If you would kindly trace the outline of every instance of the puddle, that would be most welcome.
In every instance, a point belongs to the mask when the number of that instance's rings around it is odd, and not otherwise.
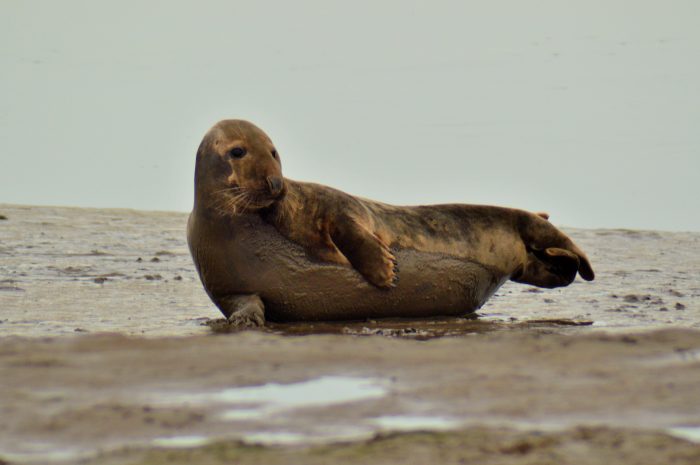
[[[69,447],[56,443],[21,443],[16,445],[20,451],[15,452],[4,450],[0,453],[0,464],[5,464],[4,460],[8,460],[14,463],[54,463],[58,464],[75,463],[88,460],[97,454],[99,450],[83,447]],[[212,442],[213,438],[191,435],[193,436],[180,436],[156,438],[144,444],[138,443],[132,445],[139,447],[147,445],[156,447],[175,448],[189,448],[200,447]],[[121,447],[101,447],[103,452],[118,450]]]
[[[287,384],[270,383],[260,386],[254,386],[238,388],[232,388],[207,396],[210,401],[233,404],[244,405],[221,413],[221,418],[231,421],[258,419],[278,412],[302,408],[322,406],[379,398],[387,395],[386,383],[376,379],[334,376],[328,376],[297,383]]]
[[[307,444],[309,441],[309,436],[302,434],[290,432],[257,432],[243,435],[242,440],[248,444],[263,445],[290,445]]]
[[[204,436],[190,435],[192,436],[180,436],[156,438],[151,441],[151,445],[158,447],[175,448],[191,448],[204,446],[213,440]]]
[[[672,365],[695,364],[700,363],[700,349],[694,349],[692,350],[675,350],[674,352],[648,359],[643,361],[644,364],[659,365]]]
[[[250,407],[242,408],[235,408],[237,409],[228,410],[218,416],[218,417],[228,421],[238,421],[255,420],[261,418],[264,414],[262,407],[256,408]]]
[[[383,430],[394,431],[437,431],[453,429],[463,424],[463,422],[453,418],[426,416],[402,416],[385,416],[374,418],[373,422]]]
[[[700,443],[700,426],[680,426],[678,427],[667,428],[666,431],[670,435],[696,443]]]
[[[382,386],[380,381],[376,379],[335,376],[328,376],[297,383],[287,384],[270,383],[263,385],[227,389],[209,396],[211,400],[230,403],[266,403],[288,408],[297,408],[346,402],[382,397],[386,394],[386,388]]]
[[[224,404],[225,410],[217,416],[228,421],[258,420],[273,414],[302,408],[327,406],[337,404],[380,398],[388,394],[387,381],[382,379],[340,376],[326,376],[318,378],[290,384],[270,383],[262,385],[230,388],[208,393],[182,393],[159,395],[157,399],[149,399],[154,403],[162,405],[184,404],[195,405]]]
[[[5,464],[5,460],[14,463],[21,463],[25,462],[32,463],[45,463],[43,464],[69,462],[73,463],[90,458],[94,453],[91,451],[87,451],[82,448],[66,447],[57,444],[43,443],[25,443],[18,446],[21,451],[16,452],[8,451],[3,451],[0,455],[0,464]]]
[[[241,438],[243,442],[254,445],[273,446],[296,446],[321,445],[342,442],[347,442],[367,440],[371,439],[376,433],[376,429],[360,425],[353,426],[338,426],[328,427],[324,426],[312,432],[296,432],[283,430],[277,431],[259,431],[243,434]]]

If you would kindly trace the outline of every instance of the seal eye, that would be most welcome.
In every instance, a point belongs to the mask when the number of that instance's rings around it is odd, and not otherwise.
[[[277,159],[278,157],[278,153],[275,148],[271,152],[272,155],[274,159]]]
[[[235,147],[229,151],[229,155],[233,158],[235,158],[239,159],[246,155],[247,152],[245,148],[241,147]]]

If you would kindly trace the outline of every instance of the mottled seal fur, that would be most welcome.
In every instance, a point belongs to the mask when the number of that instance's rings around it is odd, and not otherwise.
[[[500,207],[458,204],[399,207],[356,197],[326,186],[289,180],[282,176],[280,157],[268,135],[252,124],[241,120],[224,120],[216,124],[205,136],[197,152],[195,176],[195,202],[188,224],[188,242],[194,262],[207,294],[233,325],[262,325],[266,321],[358,319],[388,317],[418,317],[463,315],[478,309],[507,279],[549,288],[569,285],[578,273],[588,281],[595,277],[586,255],[563,233],[547,221],[547,215]]]

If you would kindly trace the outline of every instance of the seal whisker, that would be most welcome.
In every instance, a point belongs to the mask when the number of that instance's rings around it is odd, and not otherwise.
[[[244,191],[239,194],[231,198],[231,203],[234,214],[239,214],[245,212],[247,208],[247,204],[249,203],[249,192]],[[245,207],[243,205],[245,201]]]
[[[251,205],[254,201],[254,197],[251,195],[247,195],[246,198],[247,201],[243,209],[243,211],[246,211]]]
[[[212,192],[212,195],[217,195],[223,192],[239,192],[245,190],[245,188],[238,186],[231,186],[215,191]]]
[[[214,206],[218,213],[225,215],[238,215],[247,207],[241,208],[243,204],[247,201],[249,194],[246,189],[238,188],[232,189],[226,189],[219,191],[214,200]],[[233,190],[234,194],[230,194]]]

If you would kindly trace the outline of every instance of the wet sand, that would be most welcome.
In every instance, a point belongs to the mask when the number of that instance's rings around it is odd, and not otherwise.
[[[567,288],[547,291],[508,282],[479,312],[477,319],[402,320],[272,325],[262,331],[229,333],[198,283],[184,240],[185,214],[0,205],[0,274],[0,462],[19,463],[281,463],[623,463],[700,463],[700,280],[700,234],[610,230],[565,230],[588,252],[598,275],[593,283],[578,282]]]

